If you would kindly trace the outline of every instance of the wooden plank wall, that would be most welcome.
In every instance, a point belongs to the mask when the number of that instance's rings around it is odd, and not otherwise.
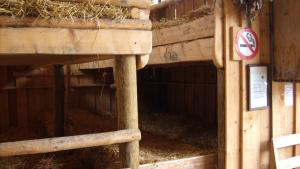
[[[4,133],[17,128],[27,129],[41,135],[48,136],[52,136],[54,131],[53,100],[53,94],[52,90],[53,84],[53,74],[52,67],[30,69],[26,67],[7,67],[1,66],[0,71],[0,134]],[[69,110],[82,109],[96,113],[106,113],[114,111],[113,92],[109,85],[113,83],[112,69],[107,70],[82,72],[77,68],[73,67],[70,78],[69,101]]]
[[[1,133],[6,131],[12,128],[29,128],[34,129],[35,132],[40,133],[44,133],[46,129],[44,123],[46,115],[43,114],[43,112],[48,112],[52,110],[52,98],[52,91],[51,86],[52,80],[49,72],[44,69],[36,70],[33,72],[31,72],[24,67],[18,67],[12,66],[6,67],[2,66],[0,69],[1,74],[0,97],[0,105]],[[37,72],[44,72],[42,74]]]
[[[217,69],[209,62],[195,63],[184,65],[178,65],[167,67],[152,67],[140,70],[138,73],[139,108],[141,113],[144,112],[152,113],[159,112],[163,112],[172,114],[191,115],[207,122],[207,125],[211,127],[217,127]]]
[[[246,64],[260,64],[258,63],[269,64],[269,22],[268,18],[269,14],[268,0],[264,0],[264,9],[254,21],[252,27],[256,32],[261,42],[259,54],[256,58],[250,61],[235,61],[231,59],[230,44],[231,44],[230,29],[233,27],[244,27],[245,23],[244,16],[239,11],[238,7],[233,4],[233,1],[223,1],[224,5],[224,15],[225,13],[224,22],[224,55],[225,59],[224,63],[225,71],[225,134],[225,169],[265,169],[269,168],[270,146],[270,110],[247,111],[246,68]]]
[[[176,1],[173,3],[168,4],[166,7],[157,9],[150,12],[150,17],[151,21],[159,21],[164,18],[164,19],[171,20],[177,18],[179,18],[193,10],[200,8],[200,7],[205,5],[212,6],[214,5],[214,0],[178,0],[180,1]]]
[[[283,0],[278,0],[274,2],[274,39],[275,43],[274,52],[274,59],[275,63],[274,72],[274,79],[280,81],[284,80],[293,81],[300,81],[300,55],[299,57],[300,49],[299,43],[300,39],[300,33],[298,33],[300,28],[300,24],[299,20],[300,14],[299,10],[300,6],[300,0],[289,0],[281,1]]]

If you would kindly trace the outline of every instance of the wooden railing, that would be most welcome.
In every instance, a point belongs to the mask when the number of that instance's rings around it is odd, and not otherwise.
[[[53,152],[82,148],[101,146],[115,144],[137,141],[141,139],[141,132],[137,129],[128,129],[124,130],[94,134],[78,135],[74,136],[60,137],[50,138],[31,140],[11,142],[4,143],[0,143],[0,157],[14,156],[21,155],[35,154]]]

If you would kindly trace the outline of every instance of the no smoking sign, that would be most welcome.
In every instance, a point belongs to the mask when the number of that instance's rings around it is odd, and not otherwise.
[[[257,55],[259,46],[258,41],[257,35],[256,34],[252,29],[248,28],[243,28],[236,33],[235,42],[235,49],[238,56],[243,60],[250,60],[254,58]]]

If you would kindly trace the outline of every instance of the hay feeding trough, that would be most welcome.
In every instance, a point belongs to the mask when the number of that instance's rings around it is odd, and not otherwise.
[[[100,0],[88,1],[74,0],[70,1],[64,0],[57,1],[45,0],[1,0],[0,7],[0,23],[1,27],[0,32],[1,36],[0,43],[0,65],[30,65],[53,64],[79,63],[96,60],[103,60],[112,58],[116,55],[134,55],[143,56],[148,55],[151,51],[151,23],[149,20],[149,12],[150,2],[146,0],[142,1],[133,0],[119,1]]]

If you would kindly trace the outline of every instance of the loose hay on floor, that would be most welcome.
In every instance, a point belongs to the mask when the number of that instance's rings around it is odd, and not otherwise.
[[[140,113],[140,126],[142,134],[142,139],[140,142],[140,163],[145,164],[190,157],[209,154],[217,152],[217,136],[214,130],[207,130],[207,127],[201,125],[202,123],[187,116],[173,115],[165,113]],[[119,150],[118,145],[112,145],[108,146],[104,146],[51,153],[0,159],[0,168],[7,169],[13,165],[15,168],[10,169],[32,169],[33,165],[37,169],[58,169],[62,168],[73,169],[82,169],[86,168],[93,169],[115,169],[119,168]],[[76,110],[69,113],[66,119],[66,134],[71,135],[111,131],[116,129],[116,122],[118,121],[111,116],[94,114],[87,111],[80,110]],[[10,137],[14,137],[15,141],[21,139],[12,135],[16,134],[20,137],[24,138],[24,135],[13,132],[9,132]],[[9,141],[7,133],[4,138],[4,139]],[[29,134],[34,136],[37,134]]]

